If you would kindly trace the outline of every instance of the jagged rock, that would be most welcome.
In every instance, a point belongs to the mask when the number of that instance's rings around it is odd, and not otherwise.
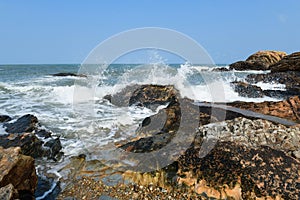
[[[258,51],[247,58],[246,61],[240,61],[230,64],[230,69],[241,70],[268,70],[270,65],[272,65],[276,63],[282,59],[283,57],[287,55],[285,52],[275,51]]]
[[[238,93],[239,95],[239,96],[251,98],[262,98],[264,96],[264,92],[263,91],[260,87],[246,83],[238,81],[234,82],[231,82],[231,85],[234,87],[234,91]]]
[[[284,84],[286,87],[286,91],[282,92],[285,97],[293,96],[295,95],[299,95],[300,93],[300,72],[294,71],[288,71],[284,72],[275,72],[264,74],[251,74],[247,76],[246,80],[251,83],[256,83],[260,82],[269,83],[277,83]]]
[[[5,148],[14,147],[21,147],[21,152],[22,154],[30,156],[34,158],[45,157],[55,160],[61,156],[60,150],[63,148],[60,142],[59,138],[52,138],[51,132],[47,131],[43,129],[39,129],[38,124],[38,118],[32,115],[28,114],[18,118],[15,122],[3,124],[6,128],[5,131],[9,133],[6,135],[0,135],[0,146]],[[47,139],[47,142],[44,142],[43,139]]]
[[[38,125],[38,120],[34,115],[28,114],[17,119],[17,121],[12,123],[8,123],[4,124],[4,127],[6,127],[5,131],[9,133],[18,133],[31,132],[36,129],[37,123]]]
[[[277,102],[267,101],[259,103],[247,102],[238,102],[228,103],[228,105],[239,108],[256,112],[261,113],[266,115],[270,115],[290,120],[300,123],[300,101],[299,96],[293,96],[295,97],[291,97],[286,100]]]
[[[9,116],[7,115],[0,115],[0,123],[7,122],[11,120],[13,119]]]
[[[44,142],[36,137],[33,133],[23,133],[25,134],[16,135],[12,134],[6,135],[1,135],[0,138],[0,146],[5,147],[3,148],[15,147],[19,147],[21,148],[21,152],[22,154],[30,156],[34,158],[45,157],[52,159],[55,159],[57,155],[59,157],[59,153],[62,148],[59,138],[54,139],[50,139],[49,141],[44,144]]]
[[[56,76],[61,77],[67,76],[80,77],[88,77],[86,75],[82,74],[78,74],[67,72],[64,72],[60,73],[52,74],[52,76]]]
[[[19,196],[17,190],[15,190],[14,186],[11,184],[9,184],[5,186],[0,188],[0,199],[3,200],[11,200],[18,199]]]
[[[37,178],[34,163],[34,158],[20,154],[20,147],[4,149],[0,146],[0,188],[9,184],[12,184],[16,190],[18,190],[19,194],[23,196],[29,196],[33,197],[34,192],[37,184]]]
[[[300,71],[300,52],[296,52],[286,56],[278,62],[273,64],[274,65],[270,66],[271,72],[277,72],[294,71]]]
[[[204,138],[215,138],[219,141],[223,141],[224,142],[228,141],[233,142],[237,144],[242,145],[253,148],[258,148],[263,145],[271,147],[277,150],[283,151],[289,155],[296,158],[300,161],[300,158],[297,154],[300,149],[300,127],[295,126],[287,127],[283,125],[274,123],[266,120],[260,119],[251,120],[246,118],[239,117],[232,120],[226,120],[225,122],[215,123],[214,125],[200,126],[195,138],[200,141]]]
[[[296,160],[282,152],[266,146],[258,148],[250,148],[243,145],[239,145],[233,142],[217,142],[211,151],[203,158],[199,158],[200,148],[196,147],[189,148],[183,156],[178,160],[178,182],[187,186],[193,190],[210,198],[222,199],[226,199],[230,198],[234,199],[277,198],[298,200],[300,192],[300,179],[299,175],[300,163]]]
[[[119,92],[115,94],[111,95],[107,95],[103,98],[109,101],[113,104],[120,107],[136,105],[139,106],[144,106],[150,108],[154,110],[160,105],[164,105],[169,103],[174,99],[178,97],[179,97],[179,93],[173,86],[167,85],[169,86],[155,85],[130,85],[123,89]]]

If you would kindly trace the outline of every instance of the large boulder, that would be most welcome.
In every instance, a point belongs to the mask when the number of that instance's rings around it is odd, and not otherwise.
[[[37,177],[34,164],[34,158],[20,154],[20,147],[4,149],[0,146],[0,187],[6,186],[11,183],[17,191],[18,190],[19,194],[23,196],[29,196],[33,197],[36,188],[37,182]]]
[[[204,157],[199,158],[200,150],[197,146],[190,147],[183,156],[178,160],[178,182],[187,186],[192,190],[209,198],[222,199],[256,199],[260,198],[273,199],[291,199],[298,200],[300,192],[300,180],[299,171],[300,163],[296,160],[282,152],[263,145],[259,148],[251,148],[231,142],[217,142],[211,151]]]
[[[241,70],[268,70],[270,65],[272,65],[276,63],[282,59],[283,57],[287,55],[285,52],[276,51],[272,51],[266,50],[268,51],[259,51],[253,54],[246,59],[246,61],[240,61],[230,64],[230,69]]]
[[[277,72],[294,71],[300,71],[300,52],[296,52],[286,56],[278,62],[276,63],[272,63],[274,64],[270,66],[271,72]]]
[[[165,105],[169,103],[180,96],[178,90],[176,90],[174,86],[169,85],[163,86],[165,85],[154,85],[148,84],[150,85],[131,85],[126,87],[120,91],[115,94],[111,95],[107,95],[103,98],[109,101],[113,104],[120,107],[136,105],[137,106],[144,106],[152,109],[156,109],[159,105]]]

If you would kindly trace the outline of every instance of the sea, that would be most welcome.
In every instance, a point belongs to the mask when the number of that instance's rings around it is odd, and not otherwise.
[[[10,116],[14,119],[26,114],[32,114],[37,117],[41,126],[53,132],[53,136],[58,136],[62,142],[64,157],[70,157],[82,154],[89,155],[91,159],[98,159],[99,148],[132,137],[135,131],[144,118],[154,114],[159,111],[136,106],[116,107],[104,98],[107,95],[116,93],[128,86],[135,84],[147,84],[174,85],[180,92],[180,96],[192,99],[196,102],[218,102],[251,101],[259,102],[266,101],[277,101],[282,100],[268,97],[256,98],[240,97],[229,84],[233,81],[244,81],[247,75],[253,73],[265,73],[269,71],[228,71],[218,72],[213,69],[220,68],[228,68],[229,66],[225,64],[211,66],[201,65],[191,65],[187,63],[177,64],[151,63],[153,64],[113,64],[103,67],[94,66],[94,73],[84,74],[80,76],[53,76],[53,74],[65,72],[77,74],[84,72],[82,65],[78,64],[7,65],[0,65],[0,114]],[[285,85],[260,83],[257,85],[264,89],[285,90]],[[5,134],[4,129],[0,125],[0,134]],[[43,199],[42,195],[36,199]]]

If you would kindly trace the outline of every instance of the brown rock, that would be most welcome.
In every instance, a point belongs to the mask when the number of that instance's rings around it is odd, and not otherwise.
[[[21,191],[23,194],[26,193],[33,195],[37,184],[37,177],[34,164],[34,158],[20,154],[20,148],[12,148],[4,149],[0,146],[0,188],[9,184],[12,184],[16,190]]]
[[[246,61],[239,61],[230,65],[230,69],[241,70],[268,70],[270,65],[272,65],[276,63],[282,59],[283,57],[287,55],[285,52],[276,51],[272,51],[266,50],[268,51],[259,51],[253,54],[246,59]]]
[[[192,147],[178,160],[178,182],[187,185],[193,190],[200,193],[205,193],[207,197],[222,199],[226,199],[230,198],[237,199],[244,199],[267,198],[273,199],[277,198],[298,200],[300,192],[300,178],[299,174],[300,164],[299,162],[281,151],[275,150],[269,147],[265,146],[258,148],[248,148],[243,145],[238,145],[233,142],[218,142],[210,152],[203,158],[199,158],[199,149]]]
[[[17,199],[18,197],[18,192],[17,192],[12,184],[8,184],[8,185],[1,188],[0,189],[0,199],[3,200],[10,200]]]
[[[269,101],[259,103],[247,102],[237,102],[229,103],[228,105],[239,108],[256,112],[261,113],[266,115],[270,115],[290,120],[294,121],[299,123],[300,121],[299,114],[300,116],[300,100],[299,96],[293,96],[295,97],[291,97],[287,100],[276,102],[267,102]]]
[[[276,63],[272,63],[274,64],[271,66],[270,65],[271,72],[277,72],[294,71],[300,71],[300,52],[297,52],[293,53],[284,57],[283,59]]]

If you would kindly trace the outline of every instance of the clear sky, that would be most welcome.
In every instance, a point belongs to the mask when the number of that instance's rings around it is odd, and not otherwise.
[[[81,63],[91,50],[102,41],[113,35],[125,30],[142,27],[162,27],[177,30],[193,38],[207,50],[216,63],[229,63],[242,59],[259,50],[269,49],[285,51],[291,53],[300,50],[300,0],[253,0],[249,1],[243,0],[208,0],[204,1],[198,0],[185,1],[181,0],[50,0],[28,0],[24,1],[10,0],[0,0],[0,64],[33,63],[39,64],[44,63]]]

